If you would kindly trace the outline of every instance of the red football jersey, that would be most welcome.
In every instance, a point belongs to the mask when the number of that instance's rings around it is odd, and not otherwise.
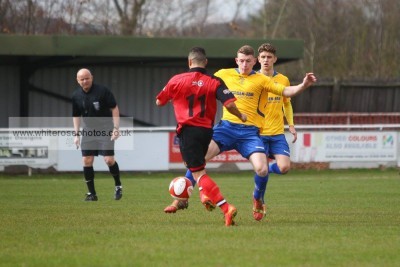
[[[157,99],[161,102],[161,105],[165,105],[168,101],[172,100],[176,119],[178,124],[177,131],[179,133],[182,126],[187,125],[203,127],[208,128],[212,128],[214,123],[215,117],[217,110],[217,99],[224,105],[237,99],[234,96],[227,88],[222,80],[214,76],[208,75],[204,68],[193,68],[188,72],[173,76],[161,92],[157,95]]]

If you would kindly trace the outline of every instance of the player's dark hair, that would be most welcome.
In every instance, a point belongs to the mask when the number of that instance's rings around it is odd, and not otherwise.
[[[240,53],[246,55],[252,55],[254,56],[255,54],[254,49],[249,45],[245,45],[240,48],[239,49],[237,52],[238,54]]]
[[[194,47],[190,50],[188,58],[199,63],[205,63],[207,60],[206,56],[206,52],[204,48],[200,47]]]
[[[263,52],[268,52],[273,54],[276,55],[276,48],[272,45],[269,43],[265,43],[263,44],[258,48],[258,52],[259,54]]]

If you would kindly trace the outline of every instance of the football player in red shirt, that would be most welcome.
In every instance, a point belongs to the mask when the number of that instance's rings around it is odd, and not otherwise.
[[[221,102],[227,110],[244,122],[248,118],[238,110],[234,102],[236,100],[235,96],[231,93],[222,80],[212,75],[208,75],[205,68],[207,64],[206,51],[200,47],[195,47],[190,50],[188,58],[189,71],[172,77],[160,93],[156,96],[156,105],[162,106],[173,100],[172,102],[177,122],[177,133],[182,157],[186,166],[192,173],[194,178],[199,185],[201,202],[208,208],[215,207],[214,203],[223,211],[225,218],[225,226],[234,225],[234,218],[237,213],[236,207],[228,203],[222,195],[217,185],[207,174],[205,169],[206,163],[205,156],[207,152],[209,144],[212,138],[214,122],[217,109],[217,99]],[[166,208],[173,209],[165,212],[174,212],[178,207],[170,206]]]

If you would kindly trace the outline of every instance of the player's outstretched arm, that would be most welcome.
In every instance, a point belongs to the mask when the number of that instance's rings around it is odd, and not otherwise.
[[[286,87],[285,88],[283,92],[283,96],[288,97],[292,97],[300,93],[315,83],[317,80],[316,75],[315,77],[314,73],[307,73],[305,77],[304,78],[302,83],[298,85]]]
[[[242,122],[246,122],[247,118],[246,114],[241,113],[234,102],[231,102],[227,104],[226,103],[225,107],[230,113],[238,117]]]

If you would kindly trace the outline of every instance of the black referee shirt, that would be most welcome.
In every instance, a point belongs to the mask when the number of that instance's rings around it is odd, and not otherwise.
[[[72,103],[73,107],[72,112],[73,117],[83,117],[84,128],[101,129],[112,129],[113,127],[112,114],[111,109],[115,108],[117,104],[114,96],[111,91],[104,86],[96,84],[92,84],[92,86],[87,93],[80,87],[73,92],[72,99]]]

